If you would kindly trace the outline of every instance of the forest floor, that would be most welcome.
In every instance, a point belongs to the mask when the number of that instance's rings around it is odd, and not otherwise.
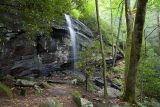
[[[114,92],[112,88],[108,91],[110,94],[114,93],[113,94],[114,97],[110,96],[108,96],[107,100],[104,100],[102,92],[101,94],[97,94],[99,93],[97,91],[91,92],[86,91],[85,86],[84,84],[74,84],[66,82],[67,83],[56,83],[52,82],[54,83],[48,83],[49,85],[49,87],[45,88],[44,87],[41,93],[36,92],[38,91],[33,87],[22,87],[26,89],[25,96],[23,96],[21,95],[22,89],[18,87],[12,85],[11,88],[13,93],[13,97],[11,98],[5,97],[5,95],[0,92],[0,107],[39,107],[39,105],[46,101],[47,98],[51,98],[55,97],[63,106],[64,107],[78,107],[74,100],[73,99],[72,93],[76,91],[80,92],[83,98],[87,99],[93,103],[94,107],[129,107],[127,106],[123,106],[126,105],[126,102],[120,101],[122,100],[118,97],[115,97]],[[43,82],[47,83],[48,80],[57,81],[62,81],[71,80],[72,77],[70,76],[61,77],[61,75],[52,75],[52,77],[50,78],[40,79],[36,81],[39,82]],[[110,74],[110,77],[113,78],[116,76],[114,74]],[[15,84],[13,83],[9,81],[10,84]],[[108,90],[108,88],[106,89]]]
[[[42,102],[46,101],[47,98],[52,97],[56,97],[60,102],[63,106],[64,107],[77,107],[77,106],[72,97],[72,93],[75,91],[79,91],[83,97],[84,98],[88,99],[90,101],[94,104],[94,107],[114,107],[112,106],[116,104],[121,105],[122,105],[125,103],[119,100],[121,99],[109,97],[106,104],[102,96],[96,96],[98,95],[94,92],[91,93],[91,92],[86,91],[84,85],[65,84],[61,84],[53,83],[49,85],[51,86],[51,87],[47,89],[44,89],[41,93],[37,93],[33,87],[25,87],[26,91],[26,96],[24,97],[20,95],[20,90],[16,87],[14,87],[12,88],[13,92],[13,98],[8,98],[6,97],[2,94],[0,94],[0,107],[39,107],[39,106]]]
[[[11,99],[5,98],[1,96],[0,101],[1,106],[0,107],[39,107],[40,104],[46,100],[46,98],[52,97],[56,97],[63,105],[65,107],[76,107],[76,105],[72,99],[72,97],[70,93],[75,90],[79,90],[79,88],[78,87],[65,84],[54,84],[54,86],[52,88],[44,90],[41,94],[37,94],[33,88],[28,88],[26,94],[26,95],[27,96],[23,97],[17,94],[20,93],[19,90],[14,90],[15,92],[14,97]]]
[[[14,94],[14,97],[11,99],[10,99],[6,97],[1,96],[0,99],[0,107],[39,107],[40,104],[46,100],[46,98],[52,97],[56,97],[60,102],[63,106],[64,107],[77,107],[77,106],[72,97],[71,93],[75,91],[80,91],[83,97],[88,99],[93,102],[94,106],[95,107],[113,107],[111,106],[113,102],[115,105],[115,103],[124,104],[117,98],[109,98],[109,103],[105,104],[104,102],[103,104],[103,98],[99,97],[97,97],[94,93],[86,92],[82,87],[74,85],[64,84],[54,84],[53,88],[47,89],[40,94],[36,94],[34,90],[35,89],[30,88],[28,89],[25,97],[23,97],[17,94]],[[16,92],[14,93],[18,93],[18,91],[19,90],[15,90]]]

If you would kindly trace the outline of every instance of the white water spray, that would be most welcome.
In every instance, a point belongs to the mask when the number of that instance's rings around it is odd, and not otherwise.
[[[73,28],[72,23],[70,16],[65,14],[65,17],[68,27],[71,38],[72,47],[73,51],[73,57],[74,65],[75,65],[75,61],[77,58],[77,53],[76,40],[76,34]],[[74,71],[75,69],[75,68],[74,66]]]

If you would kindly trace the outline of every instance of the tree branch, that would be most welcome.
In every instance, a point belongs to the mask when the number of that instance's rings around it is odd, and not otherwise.
[[[158,28],[160,27],[158,26],[154,28],[145,38],[146,39]]]

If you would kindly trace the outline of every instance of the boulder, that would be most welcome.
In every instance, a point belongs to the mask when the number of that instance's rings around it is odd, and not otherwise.
[[[87,100],[88,99],[82,98],[80,98],[81,106],[79,107],[93,107],[93,103],[92,102]]]
[[[114,98],[120,97],[122,94],[122,92],[118,90],[111,87],[107,87],[107,93],[109,97]],[[105,89],[100,89],[99,91],[98,89],[97,95],[99,96],[103,96],[104,90]]]
[[[42,84],[41,82],[39,86],[46,89],[54,88],[46,82],[42,82]]]
[[[109,87],[107,87],[108,96],[113,98],[120,97],[122,94],[122,92],[116,89]]]
[[[14,61],[14,63],[10,69],[9,72],[10,74],[16,77],[21,76],[25,76],[33,73],[35,73],[31,71],[36,71],[41,70],[42,63],[41,62],[37,55],[35,56],[29,57],[29,59],[24,59],[16,61]]]
[[[46,98],[46,101],[40,104],[39,107],[63,107],[59,101],[54,97],[50,97]]]
[[[29,88],[29,86],[33,87],[36,83],[36,82],[26,80],[18,79],[17,78],[16,85],[21,86],[28,86]]]
[[[95,84],[97,86],[101,88],[105,87],[104,86],[104,82],[102,78],[100,77],[94,77],[93,81]],[[113,83],[111,79],[107,79],[107,82],[109,86],[120,91],[121,91],[121,90],[120,86],[114,83]]]
[[[92,102],[87,100],[88,99],[82,98],[77,98],[75,101],[78,106],[79,107],[93,107],[93,103]]]
[[[79,107],[93,107],[93,103],[92,102],[87,100],[86,98],[82,98],[81,94],[77,91],[76,91],[72,93],[73,98],[76,103],[78,106]]]

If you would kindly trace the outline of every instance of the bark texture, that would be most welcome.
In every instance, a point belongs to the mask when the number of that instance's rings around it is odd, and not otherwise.
[[[136,87],[136,83],[137,69],[140,57],[141,47],[142,43],[143,31],[145,19],[146,9],[147,1],[149,0],[138,0],[137,3],[137,10],[135,22],[134,27],[134,31],[132,35],[132,40],[131,53],[130,58],[129,69],[128,74],[126,80],[126,86],[124,98],[131,103],[136,103],[136,95],[135,91]]]
[[[110,5],[111,11],[110,9],[111,15],[111,30],[112,42],[112,59],[114,56],[114,39],[113,30],[114,32],[113,23],[113,18],[112,5],[112,0],[110,0]],[[114,67],[114,66],[113,65],[113,67]]]
[[[133,22],[132,15],[130,9],[131,11],[130,6],[130,0],[125,0],[125,14],[126,18],[127,32],[127,36],[125,50],[125,77],[127,77],[127,75],[129,68],[130,55],[131,47],[132,34],[133,26]]]
[[[116,44],[115,51],[113,59],[113,67],[114,67],[116,59],[117,53],[119,42],[119,38],[121,31],[122,21],[123,11],[124,3],[123,1],[120,13],[119,23],[118,32],[116,39]]]
[[[103,39],[102,34],[100,28],[99,14],[98,0],[95,0],[96,6],[96,10],[97,22],[98,34],[100,37],[100,38],[101,52],[103,64],[103,74],[104,88],[104,97],[108,96],[107,95],[107,88],[106,81],[107,83],[106,78],[106,69],[107,71],[105,59],[104,48]]]
[[[159,11],[157,11],[157,18],[158,30],[159,43],[159,49],[160,47],[160,18]],[[158,52],[159,56],[160,54],[160,49]]]

